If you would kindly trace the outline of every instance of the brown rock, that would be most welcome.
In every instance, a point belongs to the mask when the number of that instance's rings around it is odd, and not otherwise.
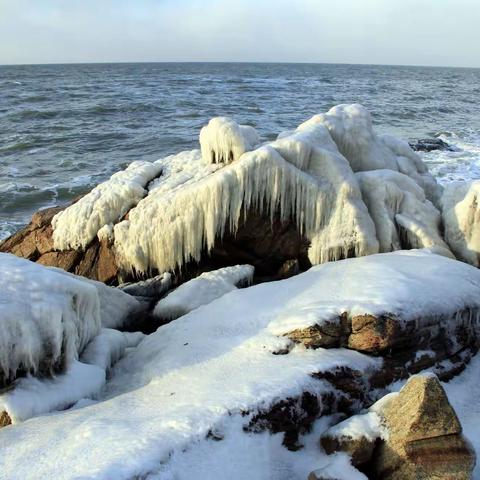
[[[71,250],[59,252],[58,251],[50,252],[46,253],[39,258],[36,262],[43,265],[57,267],[70,272],[74,269],[78,262],[81,258],[81,252]]]
[[[367,438],[365,435],[357,438],[353,438],[348,436],[341,436],[339,437],[330,435],[328,431],[320,438],[320,444],[327,454],[332,454],[339,451],[344,452],[350,455],[352,459],[352,465],[357,466],[361,465],[367,462],[371,459],[374,449],[376,439]]]
[[[289,332],[285,335],[287,337],[296,343],[300,343],[309,348],[333,348],[342,346],[345,342],[346,337],[345,332],[345,326],[341,317],[335,320],[337,321],[326,322],[321,325],[315,325],[301,329],[297,329]]]
[[[380,445],[373,458],[373,470],[376,478],[387,480],[470,479],[475,462],[475,455],[461,434],[462,429],[457,417],[438,379],[432,375],[415,376],[410,379],[397,396],[390,401],[380,413],[389,432],[388,440]]]
[[[10,417],[6,411],[1,411],[0,414],[0,428],[2,428],[4,427],[12,424],[11,418]]]

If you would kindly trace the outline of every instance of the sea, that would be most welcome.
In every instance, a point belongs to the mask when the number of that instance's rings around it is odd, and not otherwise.
[[[8,236],[27,223],[37,209],[65,203],[85,192],[134,160],[152,161],[173,153],[198,147],[198,131],[213,116],[230,116],[238,122],[255,126],[264,141],[274,139],[280,131],[292,129],[313,115],[342,103],[361,103],[370,110],[376,130],[380,133],[389,133],[409,140],[437,136],[457,148],[454,152],[433,152],[421,154],[440,183],[480,178],[480,69],[363,65],[315,64],[209,63],[134,63],[129,64],[87,64],[0,66],[0,239]]]

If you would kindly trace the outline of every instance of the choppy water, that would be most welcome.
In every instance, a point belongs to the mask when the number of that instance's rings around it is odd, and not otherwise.
[[[265,140],[274,138],[278,132],[291,128],[313,115],[340,103],[360,102],[372,111],[377,129],[409,139],[437,135],[460,148],[457,153],[434,152],[424,156],[442,183],[457,179],[480,178],[480,69],[294,64],[109,64],[98,65],[0,66],[0,239],[26,223],[36,209],[66,201],[85,192],[115,171],[134,160],[154,160],[168,154],[197,146],[198,130],[211,117],[219,115],[231,116],[240,122],[255,126]]]

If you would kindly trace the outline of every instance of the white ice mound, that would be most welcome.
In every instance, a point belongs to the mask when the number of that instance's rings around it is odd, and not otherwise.
[[[0,253],[0,304],[1,308],[0,321],[0,381],[15,378],[17,370],[47,373],[68,364],[75,359],[91,339],[97,335],[102,324],[106,326],[113,326],[123,322],[127,314],[140,306],[135,299],[117,289],[70,274],[59,269],[49,268],[9,254]]]
[[[255,148],[260,142],[258,134],[253,127],[245,125],[240,125],[231,119],[226,117],[215,117],[209,121],[208,125],[204,126],[201,130],[199,137],[203,161],[206,163],[223,163],[227,164],[237,160],[242,154]]]
[[[8,479],[63,478],[127,479],[160,471],[160,478],[171,478],[170,463],[172,457],[207,463],[206,457],[181,456],[192,449],[206,447],[211,440],[205,438],[210,430],[225,432],[225,441],[240,444],[250,436],[241,429],[255,413],[289,397],[295,398],[305,390],[320,395],[332,387],[310,375],[345,365],[364,372],[381,367],[381,360],[346,349],[308,349],[294,344],[287,355],[274,355],[290,341],[281,335],[301,326],[307,326],[346,311],[352,314],[378,314],[389,312],[400,321],[422,321],[426,314],[447,317],[465,308],[480,309],[480,271],[469,265],[424,251],[412,250],[344,260],[314,267],[304,273],[286,280],[233,291],[159,329],[147,337],[114,367],[104,394],[96,404],[46,417],[38,417],[14,427],[0,430],[0,471]],[[236,448],[232,448],[232,459],[250,465],[258,459],[258,451],[252,451],[240,459]],[[24,458],[33,458],[34,453],[43,459],[32,467]]]
[[[443,217],[445,232],[445,239],[456,256],[460,259],[477,267],[480,267],[480,207],[479,203],[480,193],[480,181],[474,181],[463,183],[457,182],[447,185],[442,197]]]
[[[152,314],[163,319],[175,319],[201,306],[207,304],[229,292],[236,289],[240,286],[247,286],[252,282],[254,271],[254,267],[246,264],[222,268],[214,271],[206,272],[191,280],[181,285],[158,302]]]
[[[349,160],[352,168],[355,172],[382,169],[398,171],[413,178],[425,191],[427,198],[437,204],[441,193],[441,189],[419,156],[409,147],[408,143],[388,135],[379,136],[374,132],[370,114],[365,107],[359,104],[343,104],[334,107],[324,114],[317,115],[302,125],[309,125],[319,123],[326,126],[341,153]]]
[[[106,225],[117,222],[128,210],[139,202],[146,194],[147,184],[161,172],[161,165],[147,162],[137,161],[128,166],[126,170],[115,173],[110,179],[100,184],[73,205],[55,215],[52,222],[54,246],[57,250],[76,249],[84,249],[95,237],[99,231]]]
[[[443,240],[441,234],[441,214],[437,209],[425,196],[424,190],[411,178],[401,173],[385,169],[357,173],[364,201],[376,226],[376,233],[380,246],[380,252],[386,252],[411,248],[424,248],[439,247],[449,251],[448,247]]]
[[[247,213],[251,211],[274,218],[278,215],[282,221],[293,221],[301,234],[311,241],[309,256],[313,264],[347,257],[367,255],[378,251],[374,225],[362,200],[357,180],[347,162],[338,151],[323,126],[313,127],[306,130],[244,154],[235,162],[215,171],[198,157],[190,157],[190,167],[195,162],[200,173],[195,174],[197,181],[190,181],[191,175],[186,178],[182,170],[178,175],[183,181],[176,181],[177,175],[172,173],[165,181],[174,188],[163,188],[161,176],[148,196],[129,212],[129,219],[116,225],[114,231],[117,260],[124,269],[144,272],[154,268],[162,272],[174,269],[192,260],[200,260],[202,254],[211,249],[216,241],[228,232],[234,233]],[[298,147],[307,151],[300,165],[294,159]]]

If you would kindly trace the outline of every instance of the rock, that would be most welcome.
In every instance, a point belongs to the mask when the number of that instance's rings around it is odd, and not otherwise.
[[[375,440],[371,440],[364,436],[361,436],[357,438],[346,436],[338,438],[333,436],[326,435],[321,437],[320,443],[327,454],[331,454],[340,451],[347,453],[352,457],[352,465],[357,466],[363,464],[369,461],[373,453],[375,445]]]
[[[374,411],[361,415],[356,415],[332,427],[322,434],[320,439],[320,443],[325,452],[330,455],[339,451],[344,452],[351,456],[352,465],[356,466],[360,466],[370,461],[376,444],[378,439],[381,435],[380,416]]]
[[[0,414],[0,428],[2,428],[4,427],[12,424],[12,421],[10,417],[6,411],[1,411]]]
[[[139,297],[146,297],[156,299],[160,298],[170,289],[171,283],[171,274],[165,273],[166,274],[159,275],[147,280],[134,283],[132,282],[119,285],[119,288],[128,294]]]
[[[433,374],[413,376],[397,395],[379,412],[388,431],[388,436],[385,442],[381,443],[373,456],[372,467],[375,477],[387,480],[456,479],[470,479],[475,462],[475,455],[463,437],[460,423],[438,379]]]
[[[343,315],[335,321],[329,322],[325,322],[320,325],[315,325],[302,329],[298,329],[288,332],[285,336],[287,337],[296,343],[300,343],[309,348],[333,348],[347,345],[347,343],[349,328],[347,324],[347,314]]]
[[[455,151],[455,148],[450,145],[446,142],[438,138],[428,138],[426,139],[420,139],[416,141],[409,142],[410,147],[415,151],[429,152],[434,150]]]

